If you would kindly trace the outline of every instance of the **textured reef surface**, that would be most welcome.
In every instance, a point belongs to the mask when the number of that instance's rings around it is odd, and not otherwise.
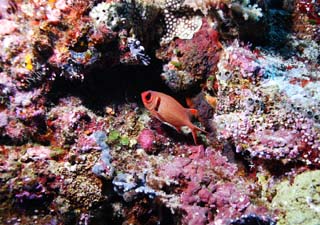
[[[320,0],[93,0],[0,0],[0,224],[17,225],[29,224],[130,225],[174,224],[201,225],[319,225],[320,215]],[[207,132],[198,132],[196,146],[189,128],[180,129],[178,121],[168,119],[170,113],[181,115],[186,112],[194,114],[192,124]],[[149,96],[142,100],[140,94],[148,90],[162,92],[176,99],[183,107],[195,109],[187,111],[172,103],[166,104],[165,97],[153,99]],[[155,100],[147,110],[142,103]]]

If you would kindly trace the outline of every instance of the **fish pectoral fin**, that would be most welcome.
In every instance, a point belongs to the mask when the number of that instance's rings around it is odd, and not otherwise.
[[[177,127],[165,121],[161,115],[157,112],[154,113],[156,118],[162,122],[164,124],[174,129],[178,132],[180,133],[181,132],[181,128],[179,127]]]
[[[159,120],[162,122],[164,122],[164,120],[162,116],[156,111],[152,111],[154,112],[154,116]]]
[[[197,117],[198,115],[198,110],[196,109],[190,108],[186,108],[186,109],[188,112],[189,116],[192,116]]]
[[[181,133],[181,127],[174,127],[177,132],[180,133]]]

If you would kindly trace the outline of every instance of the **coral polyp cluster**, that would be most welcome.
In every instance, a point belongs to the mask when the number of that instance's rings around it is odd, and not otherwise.
[[[127,224],[246,225],[251,224],[276,225],[316,225],[319,221],[320,117],[320,55],[319,2],[312,0],[265,1],[261,0],[59,0],[43,1],[3,0],[0,7],[0,224]],[[201,132],[195,133],[192,126],[201,128]],[[154,98],[144,93],[159,93]],[[179,120],[176,116],[182,113],[185,117]],[[150,101],[148,108],[143,107]]]

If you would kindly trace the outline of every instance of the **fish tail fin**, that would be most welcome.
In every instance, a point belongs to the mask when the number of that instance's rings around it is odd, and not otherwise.
[[[197,131],[200,131],[204,133],[208,134],[208,132],[198,127],[193,125],[191,128],[192,134],[194,141],[195,145],[197,145]]]

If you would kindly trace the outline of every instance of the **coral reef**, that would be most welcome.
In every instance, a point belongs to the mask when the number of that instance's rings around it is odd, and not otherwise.
[[[154,198],[155,194],[156,196],[156,191],[149,187],[146,183],[146,174],[118,174],[114,179],[112,183],[113,183],[115,191],[119,195],[123,197],[124,201],[129,202],[133,201],[140,194],[148,196],[150,198]]]
[[[0,8],[0,224],[151,224],[228,225],[261,224],[268,225],[319,224],[320,109],[320,55],[319,2],[311,0],[268,1],[264,0],[140,0],[49,0],[1,0]],[[160,121],[159,106],[167,112],[174,111],[173,107],[158,97],[152,115],[143,105],[141,93],[152,90],[171,96],[179,102],[180,109],[191,108],[196,120],[191,123],[198,127],[205,127],[206,132],[198,133],[199,146],[193,142],[190,129],[182,126],[181,134],[165,124],[172,118]]]

